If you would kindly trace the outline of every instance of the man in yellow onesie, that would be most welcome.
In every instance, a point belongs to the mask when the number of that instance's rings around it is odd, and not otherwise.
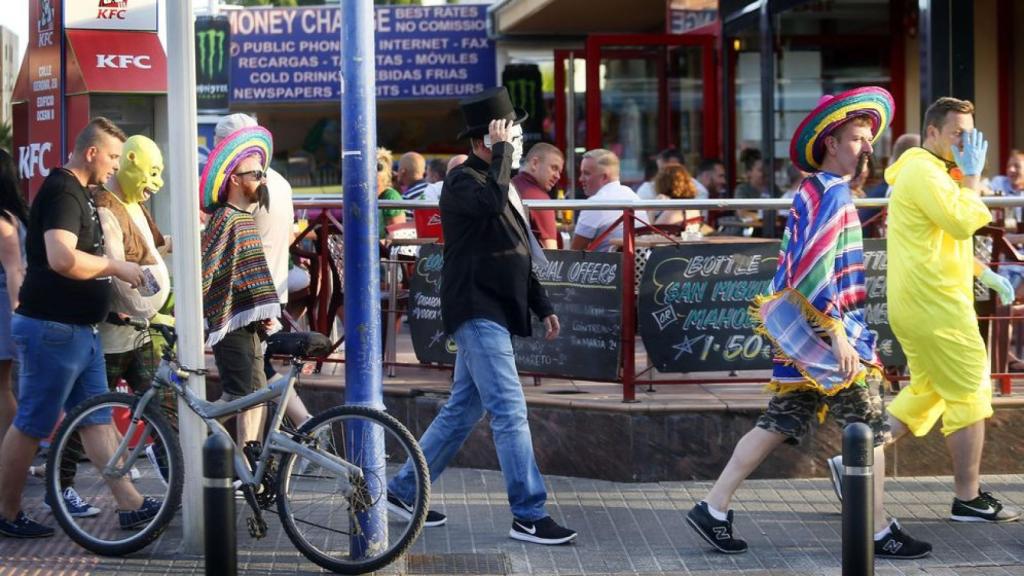
[[[998,293],[1005,300],[1013,300],[1012,289],[1007,281],[974,259],[972,234],[992,219],[989,211],[979,198],[979,183],[988,143],[974,126],[972,102],[945,97],[932,104],[925,113],[925,139],[921,148],[912,148],[885,172],[885,180],[894,187],[889,208],[887,294],[890,323],[907,357],[911,380],[888,407],[893,442],[911,432],[918,437],[926,435],[939,418],[953,464],[955,492],[950,519],[957,521],[1006,522],[1020,519],[1021,511],[1003,505],[989,493],[980,491],[980,463],[984,442],[985,420],[992,415],[990,373],[985,345],[981,337],[974,308],[973,276]]]

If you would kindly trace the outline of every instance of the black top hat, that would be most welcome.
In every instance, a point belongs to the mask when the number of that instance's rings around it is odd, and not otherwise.
[[[457,136],[459,140],[469,137],[479,137],[488,133],[489,123],[495,119],[506,119],[514,121],[513,125],[519,125],[528,118],[527,112],[520,108],[513,107],[508,91],[505,87],[501,86],[485,90],[475,96],[459,101],[467,127]]]

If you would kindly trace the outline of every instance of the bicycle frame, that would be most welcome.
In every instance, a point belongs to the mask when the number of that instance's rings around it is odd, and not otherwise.
[[[349,476],[360,478],[364,475],[360,468],[336,456],[313,449],[291,439],[279,431],[287,404],[294,392],[294,386],[303,365],[302,361],[293,358],[288,373],[263,389],[228,402],[210,402],[200,398],[182,383],[187,374],[175,361],[163,358],[153,378],[153,386],[144,393],[133,412],[131,421],[119,446],[103,470],[104,476],[115,477],[125,475],[145,447],[140,443],[132,450],[121,466],[117,466],[128,449],[129,439],[134,437],[146,408],[163,387],[171,387],[179,397],[184,399],[186,405],[206,423],[212,433],[225,437],[235,445],[234,466],[236,473],[244,484],[257,485],[261,483],[266,472],[271,450],[298,455],[336,474],[345,483],[338,486],[341,492],[347,496],[353,489]],[[250,470],[243,453],[234,442],[229,433],[217,419],[246,410],[277,398],[277,405],[268,434],[254,472]],[[141,432],[148,432],[148,422]]]

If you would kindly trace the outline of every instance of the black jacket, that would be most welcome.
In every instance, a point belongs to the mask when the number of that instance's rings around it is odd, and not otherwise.
[[[464,321],[471,319],[488,319],[505,326],[512,335],[527,336],[531,334],[530,310],[542,319],[554,312],[543,288],[533,272],[527,235],[531,231],[508,200],[512,146],[502,142],[494,145],[491,165],[471,154],[465,163],[451,171],[445,179],[439,203],[445,244],[441,291],[442,322],[447,333],[453,334]]]

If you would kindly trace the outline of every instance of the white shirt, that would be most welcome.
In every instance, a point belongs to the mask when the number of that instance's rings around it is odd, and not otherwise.
[[[637,189],[635,193],[641,200],[654,200],[657,196],[653,182],[654,181],[644,181]]]
[[[575,233],[581,236],[593,240],[611,226],[614,221],[622,216],[622,210],[581,210],[575,228]],[[605,185],[589,199],[593,201],[613,201],[618,202],[639,200],[638,195],[629,188],[623,185],[618,181],[612,181]],[[622,239],[622,227],[620,223],[611,234],[607,236],[603,242],[596,247],[595,251],[610,251],[612,239]]]
[[[269,212],[258,206],[252,214],[263,243],[264,251],[272,278],[281,304],[287,304],[288,298],[289,248],[292,238],[294,215],[292,187],[280,173],[271,168],[267,172],[267,183],[270,201]]]
[[[444,181],[433,182],[435,183],[430,183],[426,186],[420,199],[424,200],[439,201]]]
[[[157,293],[147,297],[143,296],[128,284],[116,278],[112,279],[113,294],[111,301],[111,310],[137,318],[151,318],[166,302],[170,292],[171,285],[168,267],[155,246],[155,240],[141,207],[138,203],[131,204],[122,202],[123,206],[146,244],[147,249],[155,259],[156,264],[143,266],[153,274],[159,288]],[[140,333],[130,326],[121,326],[101,321],[98,328],[104,353],[109,354],[133,351],[137,344],[142,344],[150,339],[144,333],[140,339]],[[124,235],[120,225],[110,210],[101,208],[97,211],[104,234],[104,256],[124,262]],[[121,202],[115,195],[115,201]]]

